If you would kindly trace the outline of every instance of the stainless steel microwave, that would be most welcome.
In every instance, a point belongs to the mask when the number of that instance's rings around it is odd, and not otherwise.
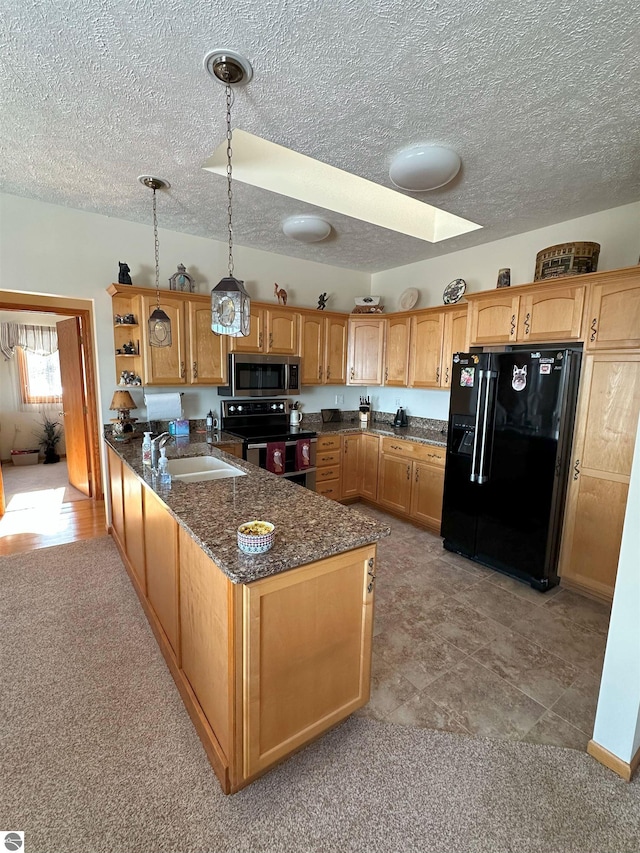
[[[218,394],[222,396],[243,396],[252,397],[300,394],[300,357],[296,356],[231,353],[229,357],[229,384],[218,388]]]

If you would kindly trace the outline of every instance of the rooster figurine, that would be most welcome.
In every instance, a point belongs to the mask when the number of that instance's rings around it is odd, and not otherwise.
[[[274,293],[278,300],[278,303],[286,307],[287,301],[287,291],[279,287],[276,282],[274,285]]]

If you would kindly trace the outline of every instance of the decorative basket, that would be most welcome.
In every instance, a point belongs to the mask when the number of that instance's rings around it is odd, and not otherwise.
[[[30,450],[11,450],[10,452],[13,465],[17,466],[36,465],[39,461],[39,449],[34,449]]]
[[[596,272],[600,248],[600,244],[592,242],[581,242],[579,243],[565,243],[549,247],[539,252],[536,257],[536,265],[534,281],[572,275],[578,275]]]

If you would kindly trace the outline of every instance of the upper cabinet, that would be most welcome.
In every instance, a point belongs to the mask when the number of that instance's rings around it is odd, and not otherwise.
[[[348,374],[347,384],[354,385],[381,385],[383,380],[383,368],[385,325],[385,319],[380,317],[365,317],[361,316],[349,319]]]
[[[519,312],[520,320],[516,340],[524,342],[564,341],[576,341],[581,339],[582,320],[586,289],[584,285],[555,287],[547,284],[540,289],[521,296]]]
[[[214,334],[211,329],[211,308],[209,304],[196,303],[190,300],[187,302],[188,342],[189,355],[188,362],[188,372],[191,384],[214,385],[225,385],[227,381],[228,369],[227,348],[228,336]]]
[[[388,386],[406,387],[408,383],[409,353],[411,326],[411,318],[405,315],[401,315],[397,317],[389,316],[386,320],[386,334],[385,357],[384,384]]]
[[[444,310],[444,326],[443,333],[440,387],[449,389],[451,382],[451,374],[453,357],[454,353],[467,351],[468,347],[467,341],[468,329],[468,308],[466,304],[461,306],[456,305]]]
[[[466,297],[471,300],[470,317],[470,345],[486,345],[512,342],[516,340],[519,316],[519,296],[515,294],[508,287],[495,291],[470,294]]]
[[[301,385],[329,385],[346,384],[347,327],[348,319],[343,315],[326,315],[317,311],[302,313],[300,324]]]
[[[298,331],[299,313],[283,307],[266,308],[251,303],[251,327],[250,334],[245,337],[235,337],[231,339],[231,351],[249,353],[273,353],[293,355],[298,354]]]
[[[411,350],[409,380],[410,386],[426,388],[440,388],[442,347],[444,324],[444,312],[440,310],[428,310],[413,317],[411,323]]]
[[[603,277],[604,281],[594,284],[591,290],[585,330],[585,341],[587,350],[631,348],[635,349],[640,348],[640,267],[622,270]]]
[[[142,380],[145,385],[183,385],[187,383],[185,327],[185,302],[180,299],[169,299],[162,293],[160,299],[160,307],[169,317],[171,325],[171,347],[153,347],[149,346],[148,318],[156,306],[156,296],[152,293],[140,296],[142,362],[143,368]]]

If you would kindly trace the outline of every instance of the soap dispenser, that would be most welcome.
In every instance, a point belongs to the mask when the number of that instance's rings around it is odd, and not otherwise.
[[[142,461],[144,467],[151,467],[152,447],[151,440],[152,432],[144,432],[144,436],[142,444]]]
[[[163,445],[160,449],[160,458],[158,462],[158,473],[159,483],[163,485],[171,485],[171,475],[168,469],[168,461],[166,457],[166,449]]]

